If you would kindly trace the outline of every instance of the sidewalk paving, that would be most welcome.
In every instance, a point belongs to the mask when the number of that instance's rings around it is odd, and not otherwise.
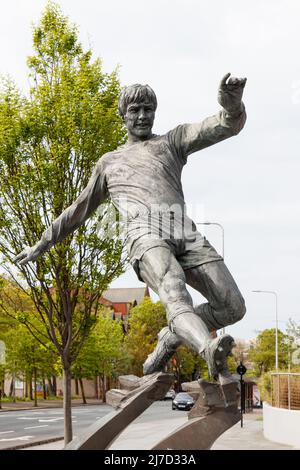
[[[161,406],[159,420],[155,415],[155,419],[151,418],[151,410],[149,409],[140,417],[133,422],[113,443],[110,450],[149,450],[161,436],[165,436],[187,419],[186,415],[181,412],[177,413],[169,409],[164,410]],[[211,450],[295,450],[294,447],[272,442],[266,439],[263,434],[262,410],[255,410],[254,412],[244,415],[244,428],[238,423],[217,439]],[[25,450],[62,450],[64,445],[62,440],[57,442],[31,447]]]
[[[255,410],[251,413],[244,414],[244,427],[241,429],[241,423],[236,424],[217,439],[212,447],[212,450],[296,450],[295,447],[273,442],[265,438],[263,432],[263,419],[262,410]]]
[[[57,400],[38,400],[38,405],[36,408],[33,401],[26,402],[18,401],[16,403],[10,402],[2,402],[2,408],[0,408],[0,415],[2,412],[15,411],[32,410],[54,408],[63,408],[63,400]],[[86,399],[87,403],[86,405],[100,405],[103,403],[102,400],[92,399]],[[84,406],[81,398],[76,399],[72,399],[72,407],[80,406]]]

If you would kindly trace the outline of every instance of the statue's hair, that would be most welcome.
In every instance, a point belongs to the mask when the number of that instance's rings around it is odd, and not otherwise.
[[[157,107],[157,99],[155,94],[153,90],[149,85],[133,84],[134,85],[128,86],[123,88],[120,94],[118,108],[119,113],[123,119],[124,118],[128,105],[133,102],[138,103],[147,100],[155,106],[155,110]]]

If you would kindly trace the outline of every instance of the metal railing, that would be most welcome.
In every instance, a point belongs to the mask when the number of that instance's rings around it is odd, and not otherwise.
[[[300,373],[271,373],[271,402],[273,407],[283,408],[293,410],[300,410]]]

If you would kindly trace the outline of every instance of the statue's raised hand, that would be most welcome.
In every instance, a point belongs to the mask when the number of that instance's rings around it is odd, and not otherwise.
[[[241,110],[241,104],[243,92],[247,79],[243,78],[230,77],[231,73],[227,73],[221,81],[218,92],[218,101],[221,106],[229,112],[235,112]]]
[[[31,261],[35,261],[39,256],[41,253],[37,246],[36,245],[32,247],[27,247],[13,259],[13,262],[17,264],[23,265]]]

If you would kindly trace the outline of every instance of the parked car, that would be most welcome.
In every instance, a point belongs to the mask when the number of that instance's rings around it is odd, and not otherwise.
[[[171,399],[173,400],[176,394],[174,389],[170,389],[166,394],[164,398],[164,400]]]
[[[177,393],[172,402],[172,408],[173,410],[177,409],[182,410],[190,410],[193,406],[195,402],[192,396],[185,392],[184,392]]]

